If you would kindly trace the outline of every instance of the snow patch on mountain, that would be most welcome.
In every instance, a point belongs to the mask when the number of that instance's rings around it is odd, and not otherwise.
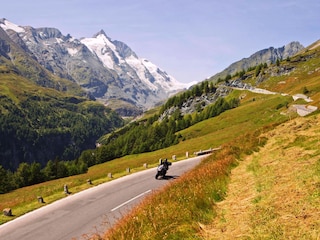
[[[68,53],[72,56],[75,56],[78,52],[79,51],[75,48],[67,48]]]
[[[141,61],[142,63],[148,70],[153,76],[156,76],[156,80],[155,83],[160,84],[164,89],[169,90],[180,90],[186,88],[188,88],[193,85],[197,83],[198,82],[184,83],[178,82],[175,78],[169,75],[147,59],[142,59]],[[162,81],[164,79],[167,81]]]
[[[130,57],[126,58],[126,61],[130,67],[134,69],[138,76],[152,91],[156,91],[157,90],[157,86],[151,82],[149,78],[146,76],[146,72],[147,70],[143,64],[143,60],[142,59],[138,59],[131,55]]]
[[[112,42],[103,34],[100,34],[95,37],[91,38],[84,38],[80,40],[81,42],[82,43],[86,45],[92,53],[96,54],[98,57],[107,68],[115,70],[114,69],[114,58],[115,56],[119,63],[123,63],[124,62],[121,58],[117,53],[116,48]],[[117,55],[113,56],[113,54],[114,53]]]
[[[9,29],[14,31],[18,33],[23,32],[25,32],[24,28],[21,27],[13,23],[12,23],[6,19],[0,19],[0,27],[6,31],[9,30]]]

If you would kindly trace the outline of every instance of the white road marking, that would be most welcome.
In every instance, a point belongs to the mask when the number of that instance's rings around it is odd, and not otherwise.
[[[152,191],[153,190],[148,190],[134,197],[123,203],[112,209],[111,208],[111,212],[112,212],[118,209],[132,201]]]

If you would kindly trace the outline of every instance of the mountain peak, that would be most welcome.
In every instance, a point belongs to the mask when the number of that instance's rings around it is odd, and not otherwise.
[[[286,58],[296,54],[302,50],[303,48],[304,50],[304,46],[297,41],[294,41],[284,46],[283,58]]]
[[[104,30],[102,28],[100,31],[93,35],[93,38],[97,38],[97,36],[102,35],[108,38],[109,39],[110,39],[106,34]]]

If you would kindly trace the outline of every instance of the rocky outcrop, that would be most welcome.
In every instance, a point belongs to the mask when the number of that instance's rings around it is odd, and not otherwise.
[[[231,88],[221,85],[216,89],[217,90],[213,93],[201,94],[203,95],[195,97],[191,97],[184,102],[181,106],[181,107],[174,106],[164,111],[164,112],[159,118],[160,121],[166,118],[168,118],[175,113],[176,110],[179,109],[179,111],[182,116],[203,110],[205,107],[217,101],[217,99],[222,98],[228,95],[232,90]]]

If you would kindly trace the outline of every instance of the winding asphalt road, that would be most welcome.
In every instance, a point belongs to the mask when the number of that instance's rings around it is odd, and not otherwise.
[[[91,188],[82,192],[70,195],[65,198],[26,214],[18,218],[0,226],[0,240],[57,240],[86,239],[93,234],[98,233],[103,233],[115,223],[119,219],[127,213],[146,196],[155,190],[160,188],[169,182],[174,180],[199,163],[204,156],[200,156],[177,162],[174,162],[167,173],[168,177],[163,180],[156,180],[154,177],[156,172],[155,168],[149,169],[120,178]]]

